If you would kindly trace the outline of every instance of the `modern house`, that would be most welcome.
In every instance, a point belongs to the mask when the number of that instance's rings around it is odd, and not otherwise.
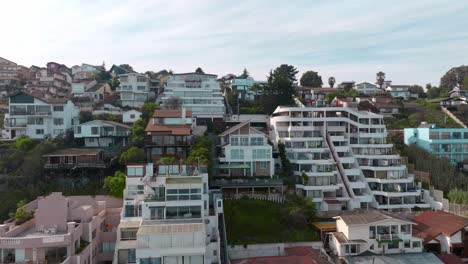
[[[33,96],[27,93],[22,92],[9,97],[9,113],[5,115],[4,127],[10,139],[23,135],[36,139],[53,138],[59,135],[64,135],[68,130],[72,130],[74,126],[79,125],[79,109],[75,107],[71,100],[64,98],[51,98],[47,99]]]
[[[101,149],[86,149],[71,148],[67,149],[61,149],[56,151],[42,156],[45,158],[44,169],[55,169],[59,170],[61,169],[84,168],[105,168],[109,167],[110,163],[104,160],[104,151]]]
[[[367,95],[371,96],[385,92],[385,90],[379,88],[377,85],[369,83],[370,82],[365,82],[357,84],[353,87],[359,94],[361,94]]]
[[[253,78],[251,77],[241,78],[243,77],[235,77],[230,80],[230,86],[232,90],[233,91],[239,95],[239,100],[246,101],[251,101],[255,100],[255,93],[252,89],[252,87],[255,83]]]
[[[329,104],[328,100],[327,95],[338,92],[338,89],[334,88],[318,87],[306,87],[302,86],[296,88],[300,97],[305,101],[306,101],[308,105],[315,107],[321,107],[328,106]]]
[[[409,89],[409,85],[391,85],[387,87],[386,90],[390,95],[391,97],[396,98],[401,98],[404,100],[409,100],[411,96],[410,93]]]
[[[148,159],[155,163],[162,157],[175,157],[179,159],[184,159],[187,157],[189,148],[192,143],[192,129],[195,123],[192,113],[193,112],[184,110],[156,110],[147,125],[145,130],[146,134],[145,141],[145,147],[147,150],[147,155]]]
[[[329,245],[335,255],[341,258],[355,255],[359,255],[365,252],[370,252],[376,254],[418,253],[423,252],[422,239],[414,235],[413,226],[415,223],[405,219],[397,218],[387,213],[372,211],[352,212],[348,212],[336,217],[335,216],[337,231],[330,234],[330,238]]]
[[[272,146],[268,144],[268,138],[265,134],[250,126],[250,121],[245,121],[228,129],[220,135],[221,149],[221,154],[217,168],[217,176],[238,177],[251,177],[262,176],[273,177],[275,170],[275,166],[274,159],[272,155]]]
[[[128,124],[132,124],[136,121],[141,118],[142,113],[136,110],[132,109],[132,110],[125,111],[122,115],[122,117],[123,123]]]
[[[468,218],[463,217],[442,211],[425,211],[417,215],[414,220],[417,224],[414,229],[414,233],[423,240],[425,250],[439,254],[442,253],[451,253],[464,258],[468,258],[468,247],[466,246],[468,242]]]
[[[85,79],[90,79],[93,75],[98,74],[106,70],[103,66],[96,66],[88,64],[83,63],[80,65],[76,65],[71,68],[73,79],[74,81]]]
[[[128,143],[131,128],[129,126],[119,123],[111,121],[103,120],[94,120],[79,125],[75,127],[74,134],[74,138],[84,138],[84,142],[86,147],[119,147],[126,146]]]
[[[116,88],[116,92],[120,95],[120,99],[122,106],[140,107],[148,100],[149,88],[149,79],[147,75],[136,73],[129,73],[125,74],[122,74],[118,76],[120,83],[120,85]]]
[[[385,117],[392,117],[396,115],[400,114],[401,110],[404,107],[401,105],[399,105],[392,102],[392,98],[384,97],[373,97],[371,98],[359,98],[358,101],[358,106],[357,106],[359,110],[368,111],[382,115]]]
[[[164,91],[160,98],[163,107],[169,104],[173,98],[180,98],[182,105],[182,107],[193,113],[193,116],[197,118],[197,122],[221,120],[226,112],[224,103],[224,99],[222,95],[220,86],[217,80],[217,75],[211,74],[187,73],[181,74],[173,74],[168,81]]]
[[[461,164],[468,159],[468,129],[464,128],[439,128],[432,124],[423,123],[417,128],[404,128],[404,141],[405,145],[414,144],[424,149],[433,155],[435,155],[440,158],[446,158],[454,165]]]
[[[65,197],[60,193],[53,193],[48,196],[38,198],[25,206],[25,211],[34,211],[34,216],[22,224],[15,221],[10,221],[0,225],[0,263],[48,263],[52,264],[67,263],[98,263],[112,261],[117,234],[117,227],[121,210],[121,200],[106,196],[75,196]]]
[[[222,198],[214,195],[210,195],[208,191],[208,176],[205,166],[181,165],[148,164],[127,166],[126,187],[124,191],[123,209],[122,211],[113,263],[188,263],[192,264],[215,263],[220,263],[220,233],[218,229],[218,219],[222,219]]]
[[[73,82],[71,85],[71,95],[75,98],[82,99],[86,99],[90,102],[91,106],[95,104],[112,98],[113,92],[110,86],[107,82],[98,82],[95,80],[90,80],[86,81],[82,80],[78,82]]]
[[[387,142],[387,131],[383,120],[383,116],[369,112],[364,112],[345,107],[324,107],[320,108],[306,107],[283,107],[279,106],[274,112],[270,120],[272,130],[272,139],[275,144],[284,143],[287,156],[293,167],[294,174],[298,176],[300,181],[296,185],[296,192],[311,199],[318,210],[327,211],[338,211],[342,209],[367,208],[385,209],[420,208],[429,208],[428,199],[414,182],[414,176],[408,173],[407,167],[403,164],[400,157],[393,149],[393,144]]]

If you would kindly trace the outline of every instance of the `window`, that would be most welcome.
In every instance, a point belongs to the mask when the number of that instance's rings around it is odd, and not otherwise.
[[[231,139],[231,145],[234,146],[238,146],[239,144],[239,138],[237,137],[231,137],[230,141]]]
[[[412,243],[412,247],[415,248],[420,248],[421,246],[421,241],[413,241]]]
[[[135,114],[131,114],[130,117],[130,118],[134,119],[135,118]]]
[[[437,132],[430,132],[429,135],[429,139],[439,139],[439,133]]]
[[[398,249],[399,247],[399,241],[393,241],[389,243],[388,244],[388,249]]]
[[[244,159],[244,150],[240,149],[232,149],[231,152],[231,159]]]
[[[137,82],[146,82],[147,80],[147,78],[145,77],[137,77]]]
[[[154,155],[161,155],[162,153],[162,148],[152,148],[151,150],[151,154]]]
[[[54,118],[54,125],[58,126],[59,125],[63,125],[64,123],[64,122],[63,118]]]
[[[401,225],[401,233],[408,234],[410,233],[410,224],[403,224],[405,225]]]
[[[161,264],[161,258],[159,257],[155,257],[157,258],[141,258],[139,263],[142,264]]]
[[[409,240],[405,240],[404,243],[404,248],[411,248],[411,241]]]
[[[127,258],[128,263],[136,263],[136,250],[134,249],[129,249],[128,252],[128,260]]]
[[[452,137],[453,135],[453,139],[461,139],[461,132],[453,132]]]
[[[43,135],[44,133],[44,129],[36,129],[36,134],[39,135]]]
[[[247,137],[241,137],[240,140],[240,145],[243,146],[248,146],[249,144],[249,138]]]
[[[115,249],[115,243],[111,242],[102,242],[101,245],[101,251],[99,252],[106,253],[113,253]]]
[[[345,248],[345,253],[350,254],[357,254],[358,252],[357,247],[358,249],[358,245],[352,244],[350,245],[346,245]]]
[[[58,112],[63,112],[64,111],[64,107],[62,106],[53,106],[53,111]]]
[[[136,240],[137,233],[137,229],[122,229],[121,232],[121,240]]]
[[[166,219],[184,219],[201,218],[201,206],[179,206],[175,207],[166,207]]]
[[[127,176],[132,177],[140,177],[144,175],[144,168],[140,166],[141,167],[127,167]]]
[[[146,87],[144,86],[137,86],[137,90],[140,91],[145,91],[146,89]]]
[[[376,237],[376,227],[374,226],[369,226],[369,239],[375,239]]]
[[[261,166],[259,166],[261,170],[262,169],[266,169],[267,167],[267,162],[265,161],[261,161],[259,165]]]
[[[92,238],[93,240],[96,236],[96,230],[95,228],[92,232]]]
[[[91,134],[96,135],[99,133],[99,127],[91,127]]]
[[[263,138],[261,137],[255,137],[251,138],[251,145],[255,146],[262,145],[263,145]]]

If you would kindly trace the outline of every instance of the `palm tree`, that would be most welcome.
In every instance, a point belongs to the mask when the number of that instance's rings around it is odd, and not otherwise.
[[[386,77],[385,73],[381,71],[379,71],[376,75],[376,82],[379,86],[381,90]]]
[[[328,79],[328,83],[331,88],[333,88],[336,81],[335,77],[329,77]]]

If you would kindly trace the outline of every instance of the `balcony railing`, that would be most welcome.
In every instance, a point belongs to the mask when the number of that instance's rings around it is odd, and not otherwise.
[[[102,129],[100,135],[103,136],[112,136],[121,137],[125,137],[129,136],[130,132],[131,131],[104,131]]]
[[[381,234],[377,235],[377,240],[382,241],[390,241],[401,240],[401,239],[398,234]]]
[[[48,163],[44,164],[44,168],[49,169],[61,169],[80,168],[105,168],[109,167],[109,164],[107,163],[98,162],[96,163],[78,163],[74,164],[62,163],[52,164]]]

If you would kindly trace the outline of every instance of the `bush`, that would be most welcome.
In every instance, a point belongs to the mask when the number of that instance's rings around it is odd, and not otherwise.
[[[104,179],[104,183],[103,188],[107,190],[109,193],[111,195],[118,198],[122,198],[123,196],[123,190],[125,189],[126,183],[126,174],[120,171],[116,171],[114,175],[115,176],[108,176]]]
[[[133,146],[135,147],[131,147],[122,153],[119,159],[119,163],[123,165],[130,163],[141,163],[146,162],[146,155],[144,150],[140,148]]]

